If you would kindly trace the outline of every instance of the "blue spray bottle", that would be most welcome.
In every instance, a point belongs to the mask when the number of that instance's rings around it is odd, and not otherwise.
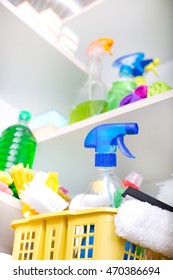
[[[134,157],[127,148],[124,143],[124,136],[129,135],[138,134],[138,127],[137,123],[114,123],[110,124],[103,124],[96,127],[89,132],[85,139],[84,146],[87,148],[95,148],[95,165],[97,168],[97,173],[95,177],[91,182],[88,188],[83,196],[81,204],[81,208],[100,207],[107,207],[111,206],[114,207],[114,194],[117,188],[124,187],[120,179],[116,176],[115,172],[116,166],[116,151],[118,147],[123,154],[130,158],[134,158]]]
[[[158,75],[155,66],[159,65],[161,61],[157,58],[153,59],[144,59],[146,55],[142,52],[138,52],[130,54],[120,57],[113,62],[112,66],[119,69],[119,74],[120,80],[116,81],[112,84],[112,89],[108,93],[108,104],[109,102],[108,109],[110,110],[114,109],[120,106],[128,104],[144,98],[146,98],[146,87],[147,83],[145,79],[144,74],[152,70],[155,75]],[[135,91],[141,85],[137,95]]]
[[[145,54],[141,52],[137,52],[135,53],[129,54],[121,57],[114,61],[113,63],[113,67],[118,67],[119,69],[119,76],[122,77],[130,77],[134,79],[136,81],[137,85],[146,84],[148,84],[147,83],[143,75],[147,72],[149,71],[153,71],[153,72],[157,77],[158,73],[156,70],[155,66],[157,66],[161,63],[160,62],[159,58],[151,59],[145,59]]]
[[[81,208],[102,207],[107,207],[111,206],[114,207],[114,195],[117,189],[125,187],[121,181],[116,175],[115,171],[116,167],[116,151],[118,147],[123,154],[130,158],[134,158],[134,157],[127,148],[124,143],[124,136],[129,135],[138,134],[138,127],[137,123],[114,123],[110,124],[106,124],[100,125],[91,130],[85,139],[84,146],[87,148],[95,148],[95,165],[97,168],[97,173],[89,185],[89,187],[83,195],[78,197],[82,199],[81,204]],[[88,240],[84,237],[82,241],[82,246],[86,246],[88,241],[88,245],[94,245],[94,238],[92,234],[95,230],[94,225],[90,225],[88,229],[84,226],[84,234],[88,230],[91,234]],[[80,254],[80,258],[92,258],[93,254],[93,249],[91,248],[87,250],[81,248]]]

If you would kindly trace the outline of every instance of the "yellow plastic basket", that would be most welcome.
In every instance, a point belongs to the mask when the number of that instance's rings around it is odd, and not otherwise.
[[[118,237],[115,233],[114,216],[117,212],[117,209],[113,208],[91,208],[93,209],[74,211],[66,211],[42,214],[40,214],[33,216],[28,219],[15,220],[11,225],[15,231],[13,251],[13,260],[85,260],[130,260],[157,259],[165,259],[164,257]]]

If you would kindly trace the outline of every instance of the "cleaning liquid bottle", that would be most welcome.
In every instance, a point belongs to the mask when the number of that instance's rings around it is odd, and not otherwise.
[[[31,131],[29,127],[28,127],[31,116],[30,112],[26,111],[20,111],[18,119],[18,123],[9,127],[3,131],[1,135],[0,148],[0,170],[4,171],[9,172],[9,169],[14,165],[21,163],[26,167],[28,165],[31,169],[33,164],[36,148],[36,144],[37,146],[36,140]],[[16,198],[18,198],[18,194],[13,183],[10,187],[12,188],[13,193]]]
[[[101,61],[104,55],[108,53],[112,56],[111,48],[114,43],[113,39],[109,38],[100,38],[90,44],[87,50],[88,66],[88,78],[84,84],[79,90],[75,104],[70,113],[68,122],[69,124],[77,122],[99,114],[107,111],[108,107],[108,102],[107,104],[106,97],[107,91],[106,87],[102,81],[101,76]]]
[[[153,71],[155,75],[159,75],[158,74],[155,68],[156,65],[159,65],[160,61],[158,58],[154,59],[144,59],[145,54],[141,52],[138,52],[130,54],[121,57],[117,59],[113,62],[113,67],[119,68],[119,74],[120,80],[113,83],[111,91],[110,90],[108,94],[109,106],[109,111],[120,106],[131,103],[137,101],[146,97],[146,85],[147,83],[145,79],[144,74],[149,71]],[[141,86],[137,94],[130,95],[138,88],[136,87]]]
[[[142,59],[143,59],[144,55],[143,53],[134,53],[136,54],[127,55],[120,57],[113,62],[112,66],[115,68],[119,68],[119,78],[117,81],[113,82],[111,90],[108,93],[108,99],[109,103],[108,107],[110,111],[111,110],[119,107],[120,105],[121,100],[126,96],[131,93],[136,89],[137,85],[136,81],[134,79],[132,68],[133,62],[134,64],[135,61],[137,66]]]
[[[124,184],[124,189],[121,188],[117,188],[114,194],[114,205],[117,209],[121,204],[123,199],[123,194],[126,190],[129,187],[133,188],[137,190],[139,190],[141,187],[143,180],[143,178],[139,173],[132,171],[122,180],[123,186]]]
[[[118,147],[123,154],[130,158],[134,158],[134,157],[127,148],[124,143],[124,136],[138,134],[138,127],[137,123],[113,123],[111,124],[106,124],[100,125],[91,130],[85,139],[84,146],[87,148],[95,148],[95,165],[97,168],[97,173],[94,179],[90,183],[88,188],[84,194],[81,201],[81,208],[104,207],[114,206],[114,194],[117,188],[124,188],[122,181],[117,177],[116,172],[116,151]]]
[[[131,76],[136,81],[137,85],[146,84],[147,84],[144,75],[146,72],[151,71],[157,76],[158,76],[158,73],[155,66],[157,66],[160,64],[160,60],[159,58],[151,59],[143,59],[145,58],[145,54],[142,52],[137,52],[135,53],[129,54],[121,57],[117,59],[113,62],[113,67],[118,67],[119,69],[119,74],[121,78],[122,74],[124,76]]]

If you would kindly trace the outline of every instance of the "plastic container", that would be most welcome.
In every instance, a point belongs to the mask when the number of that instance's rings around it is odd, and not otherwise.
[[[107,52],[111,54],[110,48],[113,44],[113,40],[109,38],[100,38],[90,44],[87,51],[88,67],[88,77],[83,86],[79,89],[75,103],[69,115],[69,124],[74,123],[105,112],[108,110],[108,104],[106,100],[107,89],[102,80],[101,75],[101,62],[103,55]]]
[[[13,125],[9,127],[2,132],[0,143],[0,170],[2,170],[8,172],[11,166],[21,163],[25,166],[29,165],[29,168],[31,168],[33,164],[36,148],[36,144],[37,146],[36,140],[31,131],[28,127],[28,123],[31,117],[30,113],[26,111],[21,111],[19,114],[19,123],[15,125]],[[18,195],[14,185],[11,185],[12,190],[15,197],[18,197]]]
[[[156,75],[158,75],[158,73],[155,66],[157,66],[160,64],[160,60],[159,58],[151,59],[143,59],[145,58],[145,54],[141,52],[138,52],[130,54],[120,57],[113,62],[113,67],[118,67],[119,69],[119,76],[122,77],[130,77],[136,80],[137,85],[142,85],[147,84],[144,75],[146,72],[151,71]]]
[[[116,174],[116,152],[117,146],[123,154],[131,158],[134,157],[129,151],[125,145],[123,139],[125,135],[138,134],[138,125],[135,123],[114,123],[110,124],[105,124],[97,126],[89,132],[85,139],[84,146],[87,148],[95,148],[95,159],[96,175],[91,182],[83,195],[81,202],[81,210],[90,207],[106,207],[110,206],[114,207],[114,197],[115,191],[119,188],[124,188],[123,184]]]
[[[122,181],[123,185],[126,187],[131,187],[137,190],[139,190],[141,187],[143,181],[143,177],[140,174],[136,172],[130,172]]]
[[[158,254],[131,243],[123,239],[118,237],[115,233],[114,217],[117,213],[117,209],[113,208],[91,208],[93,209],[74,211],[67,211],[44,214],[39,214],[30,218],[14,221],[11,226],[15,230],[13,252],[11,257],[15,260],[93,260],[132,260],[155,259],[167,259],[159,254]],[[87,240],[84,246],[83,240]]]
[[[138,90],[135,95],[133,93],[137,87],[137,86],[146,85],[147,83],[144,76],[147,71],[153,71],[157,76],[158,74],[155,68],[160,62],[159,59],[144,59],[145,54],[141,52],[137,52],[120,57],[113,62],[113,67],[118,68],[119,70],[119,80],[112,84],[112,89],[108,93],[107,99],[109,104],[107,109],[111,110],[119,107],[139,100],[146,97],[146,93],[143,89],[143,92]]]

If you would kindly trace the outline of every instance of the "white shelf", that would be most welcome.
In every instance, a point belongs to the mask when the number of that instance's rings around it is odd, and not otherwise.
[[[75,124],[67,125],[66,127],[55,130],[53,132],[43,136],[37,137],[37,142],[39,143],[61,136],[66,136],[66,134],[76,132],[79,130],[86,129],[84,128],[90,129],[91,127],[104,122],[108,122],[108,121],[112,122],[112,119],[119,116],[131,113],[132,111],[139,110],[145,107],[152,106],[150,105],[155,105],[160,102],[171,99],[173,96],[173,90],[168,91],[168,92],[156,95],[150,98],[147,98],[140,101],[136,102],[130,104],[107,112],[79,122],[73,123]]]
[[[101,123],[126,122],[137,122],[139,126],[139,134],[135,136],[126,136],[125,141],[127,146],[137,159],[130,159],[121,154],[118,150],[117,154],[118,158],[117,174],[121,179],[130,172],[133,171],[139,172],[144,178],[145,184],[162,180],[169,177],[172,172],[173,160],[171,156],[172,152],[173,119],[171,117],[173,110],[173,90],[169,91],[150,98],[133,103],[128,105],[91,118],[75,124],[71,125],[59,130],[51,135],[46,139],[40,139],[37,150],[34,167],[36,170],[51,171],[55,171],[59,173],[59,182],[65,187],[70,190],[70,193],[75,194],[83,191],[87,186],[90,180],[95,173],[94,162],[94,151],[89,149],[85,149],[83,145],[85,137],[92,128]]]
[[[63,49],[49,41],[30,26],[21,20],[16,13],[15,9],[9,8],[6,1],[0,1],[0,28],[1,42],[0,46],[1,62],[1,67],[3,70],[0,77],[0,86],[1,98],[19,110],[23,109],[30,110],[34,116],[35,115],[52,109],[56,109],[65,116],[68,115],[70,109],[74,101],[79,84],[86,77],[85,66],[77,59],[73,56],[66,53]],[[3,6],[5,2],[7,6]]]
[[[0,242],[0,252],[11,254],[12,253],[12,249],[14,236],[14,231],[10,226],[11,222],[17,219],[21,219],[22,218],[21,207],[21,202],[17,199],[11,196],[0,191],[0,213],[1,211],[0,220],[1,220],[0,227],[0,237],[1,235]]]
[[[9,21],[14,20],[14,17],[18,19],[18,24],[24,25],[23,24],[23,23],[30,28],[33,32],[37,34],[43,39],[50,45],[56,49],[61,55],[67,57],[69,61],[77,66],[82,70],[85,71],[84,66],[81,62],[80,60],[79,60],[67,50],[59,43],[58,42],[58,38],[56,43],[54,40],[54,42],[40,30],[34,26],[35,25],[31,23],[33,22],[28,20],[18,11],[18,9],[9,2],[5,0],[0,0],[0,3],[5,9],[3,12],[6,10],[6,16],[8,16]],[[13,20],[12,18],[13,16]]]

